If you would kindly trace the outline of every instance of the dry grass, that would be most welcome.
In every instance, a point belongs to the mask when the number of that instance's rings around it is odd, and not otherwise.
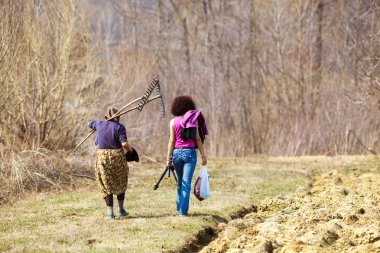
[[[265,198],[292,191],[299,187],[305,186],[307,179],[305,172],[316,173],[319,169],[327,170],[339,168],[366,168],[379,166],[379,162],[373,157],[356,158],[346,157],[327,158],[323,157],[301,158],[277,158],[255,157],[244,159],[223,158],[210,160],[208,168],[211,180],[212,195],[210,199],[200,202],[191,196],[190,216],[185,218],[175,217],[175,186],[172,178],[163,180],[158,190],[153,192],[152,188],[163,169],[159,164],[152,163],[139,165],[131,164],[130,184],[126,198],[126,206],[131,215],[127,219],[108,221],[104,219],[105,207],[95,182],[84,179],[80,181],[85,185],[78,190],[59,194],[51,194],[43,193],[35,194],[15,203],[13,206],[5,205],[0,209],[0,251],[11,252],[157,252],[176,249],[185,244],[203,227],[214,226],[219,222],[227,222],[230,218],[230,214],[241,208],[256,204]]]
[[[17,154],[13,152],[1,155],[2,161],[0,164],[0,205],[6,203],[17,201],[23,195],[28,192],[54,191],[59,192],[75,187],[74,178],[70,175],[76,171],[87,171],[91,170],[90,163],[84,161],[78,157],[69,156],[64,152],[57,152],[53,153],[45,149],[35,149],[21,152]]]

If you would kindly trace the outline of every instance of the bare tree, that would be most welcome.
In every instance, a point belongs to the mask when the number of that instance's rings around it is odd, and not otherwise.
[[[3,92],[0,96],[1,125],[0,132],[0,143],[15,150],[43,147],[51,149],[70,148],[86,130],[84,118],[101,117],[101,111],[110,104],[118,106],[141,95],[144,91],[152,74],[159,74],[167,104],[177,95],[188,94],[195,96],[199,106],[206,116],[211,131],[207,141],[211,155],[249,155],[255,153],[300,155],[307,154],[352,154],[369,152],[362,148],[369,145],[375,153],[379,142],[380,127],[377,117],[379,110],[379,44],[379,1],[269,0],[135,1],[78,0],[22,2],[2,0],[0,22],[0,86]],[[158,156],[164,146],[169,118],[159,122],[158,108],[152,105],[152,109],[140,114],[132,114],[124,117],[133,140],[140,140],[139,149]],[[346,138],[347,128],[353,131],[358,138]]]

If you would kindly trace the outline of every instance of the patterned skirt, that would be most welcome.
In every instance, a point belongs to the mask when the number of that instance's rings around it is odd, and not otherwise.
[[[117,195],[122,193],[126,191],[128,182],[129,168],[122,148],[120,149],[98,149],[95,168],[97,181],[101,189],[101,193],[104,199],[108,195],[113,194]]]

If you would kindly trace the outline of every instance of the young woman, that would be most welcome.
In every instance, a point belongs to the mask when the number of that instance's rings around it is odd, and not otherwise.
[[[113,194],[118,196],[117,197],[119,209],[118,216],[127,216],[128,212],[124,208],[124,200],[128,182],[129,168],[125,157],[123,148],[129,152],[133,151],[132,147],[128,144],[125,126],[119,123],[119,118],[115,118],[110,121],[89,121],[89,127],[97,132],[97,140],[99,147],[97,151],[96,166],[95,168],[97,181],[101,189],[101,193],[106,202],[107,210],[107,219],[114,219],[113,202]],[[118,110],[114,108],[109,108],[106,113],[105,118],[107,120],[113,117]]]
[[[192,179],[197,161],[197,155],[195,149],[196,146],[199,150],[202,158],[202,165],[207,165],[207,160],[200,134],[200,130],[205,135],[207,135],[207,129],[204,118],[201,112],[196,110],[195,104],[193,100],[190,96],[178,96],[172,101],[171,112],[175,117],[170,122],[170,136],[168,144],[167,160],[165,164],[169,165],[172,163],[176,171],[178,178],[177,198],[176,199],[177,209],[178,215],[185,216],[188,214],[191,186]],[[181,136],[181,128],[192,128],[196,130],[194,136],[184,140]]]

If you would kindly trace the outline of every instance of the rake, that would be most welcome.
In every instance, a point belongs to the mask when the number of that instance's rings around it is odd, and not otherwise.
[[[151,82],[148,88],[145,92],[144,95],[138,98],[127,104],[117,111],[114,116],[111,117],[107,119],[107,121],[111,121],[111,120],[134,110],[137,110],[142,111],[143,107],[148,103],[154,100],[159,99],[160,99],[161,111],[161,116],[165,118],[165,107],[164,102],[163,95],[161,92],[160,83],[158,78],[157,77],[153,77]],[[74,148],[72,152],[73,152],[83,144],[95,131],[96,130],[91,130],[87,136]],[[150,97],[152,94],[155,89],[157,91],[158,95],[151,97]],[[132,108],[127,108],[131,106],[134,105]]]

